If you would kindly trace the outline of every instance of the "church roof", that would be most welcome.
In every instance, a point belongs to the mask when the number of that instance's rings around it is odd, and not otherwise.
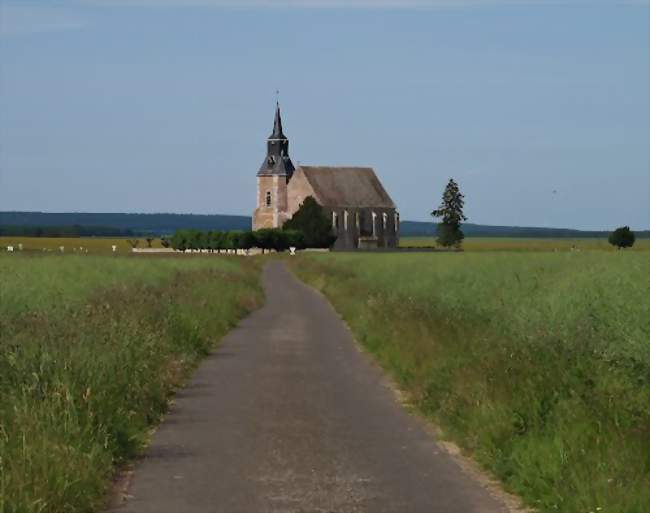
[[[274,175],[287,176],[291,176],[295,169],[291,159],[287,156],[267,155],[260,168],[256,176],[270,176]]]
[[[319,203],[325,207],[343,207],[360,208],[365,207],[388,208],[395,208],[395,205],[383,186],[372,168],[366,167],[335,167],[313,166],[299,166],[313,190]]]

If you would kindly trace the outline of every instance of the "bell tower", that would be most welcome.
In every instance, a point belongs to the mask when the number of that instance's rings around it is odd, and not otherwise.
[[[257,207],[254,212],[253,219],[253,230],[264,228],[280,228],[288,217],[287,208],[287,185],[295,169],[289,155],[289,141],[283,133],[280,106],[277,102],[273,130],[267,141],[267,154],[257,174]]]

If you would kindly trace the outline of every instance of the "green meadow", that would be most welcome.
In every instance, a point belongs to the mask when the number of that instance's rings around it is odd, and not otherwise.
[[[465,253],[347,253],[303,254],[285,259],[296,274],[325,293],[362,344],[406,391],[416,409],[440,426],[444,437],[455,442],[513,492],[541,512],[583,513],[592,512],[641,513],[650,510],[650,259],[643,249],[613,251],[608,246],[549,249],[556,241],[535,239],[537,251],[508,246],[508,252],[488,245],[522,243],[514,239],[482,239],[479,249],[473,249],[468,239]],[[71,513],[101,510],[115,472],[144,448],[150,432],[167,409],[169,398],[196,365],[241,318],[261,304],[260,268],[265,259],[194,255],[136,256],[49,254],[29,250],[0,257],[0,513]]]
[[[165,412],[173,389],[181,384],[191,369],[241,317],[262,303],[258,265],[252,259],[185,257],[42,256],[0,255],[0,452],[0,513],[54,513],[100,511],[116,469],[138,453],[147,443],[149,432]]]
[[[513,251],[484,253],[362,254],[302,255],[290,261],[295,274],[324,292],[352,329],[358,341],[389,371],[419,411],[433,419],[442,429],[445,437],[455,442],[531,506],[543,512],[582,513],[593,512],[640,513],[650,511],[650,260],[647,253],[622,251],[605,252],[595,251],[550,253]]]

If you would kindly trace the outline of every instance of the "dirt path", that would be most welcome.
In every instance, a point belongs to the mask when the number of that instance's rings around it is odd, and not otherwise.
[[[344,324],[321,296],[296,280],[278,261],[268,265],[263,276],[268,300],[264,307],[247,318],[200,367],[189,385],[178,393],[174,406],[156,434],[144,458],[138,464],[128,488],[129,499],[111,513],[268,513],[272,512],[373,513],[498,513],[506,511],[480,485],[463,473],[455,462],[437,446],[419,419],[407,414],[397,402],[380,370],[357,348]]]

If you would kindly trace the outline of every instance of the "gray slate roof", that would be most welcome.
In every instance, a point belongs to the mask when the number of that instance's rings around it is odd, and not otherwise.
[[[395,208],[395,205],[376,175],[373,169],[368,167],[334,167],[312,166],[300,166],[315,193],[320,204],[325,207],[348,207],[357,208],[362,207]]]
[[[288,154],[289,142],[283,132],[279,102],[276,106],[273,131],[267,141],[267,154],[256,176],[268,176],[277,175],[291,177],[295,169],[293,164]]]
[[[290,177],[293,173],[295,168],[289,156],[285,156],[267,155],[260,168],[256,176],[270,176],[275,175],[288,176]]]
[[[283,134],[281,116],[279,102],[276,102],[276,111],[274,121],[274,126],[272,134],[269,137],[269,139],[286,139],[286,136]]]

